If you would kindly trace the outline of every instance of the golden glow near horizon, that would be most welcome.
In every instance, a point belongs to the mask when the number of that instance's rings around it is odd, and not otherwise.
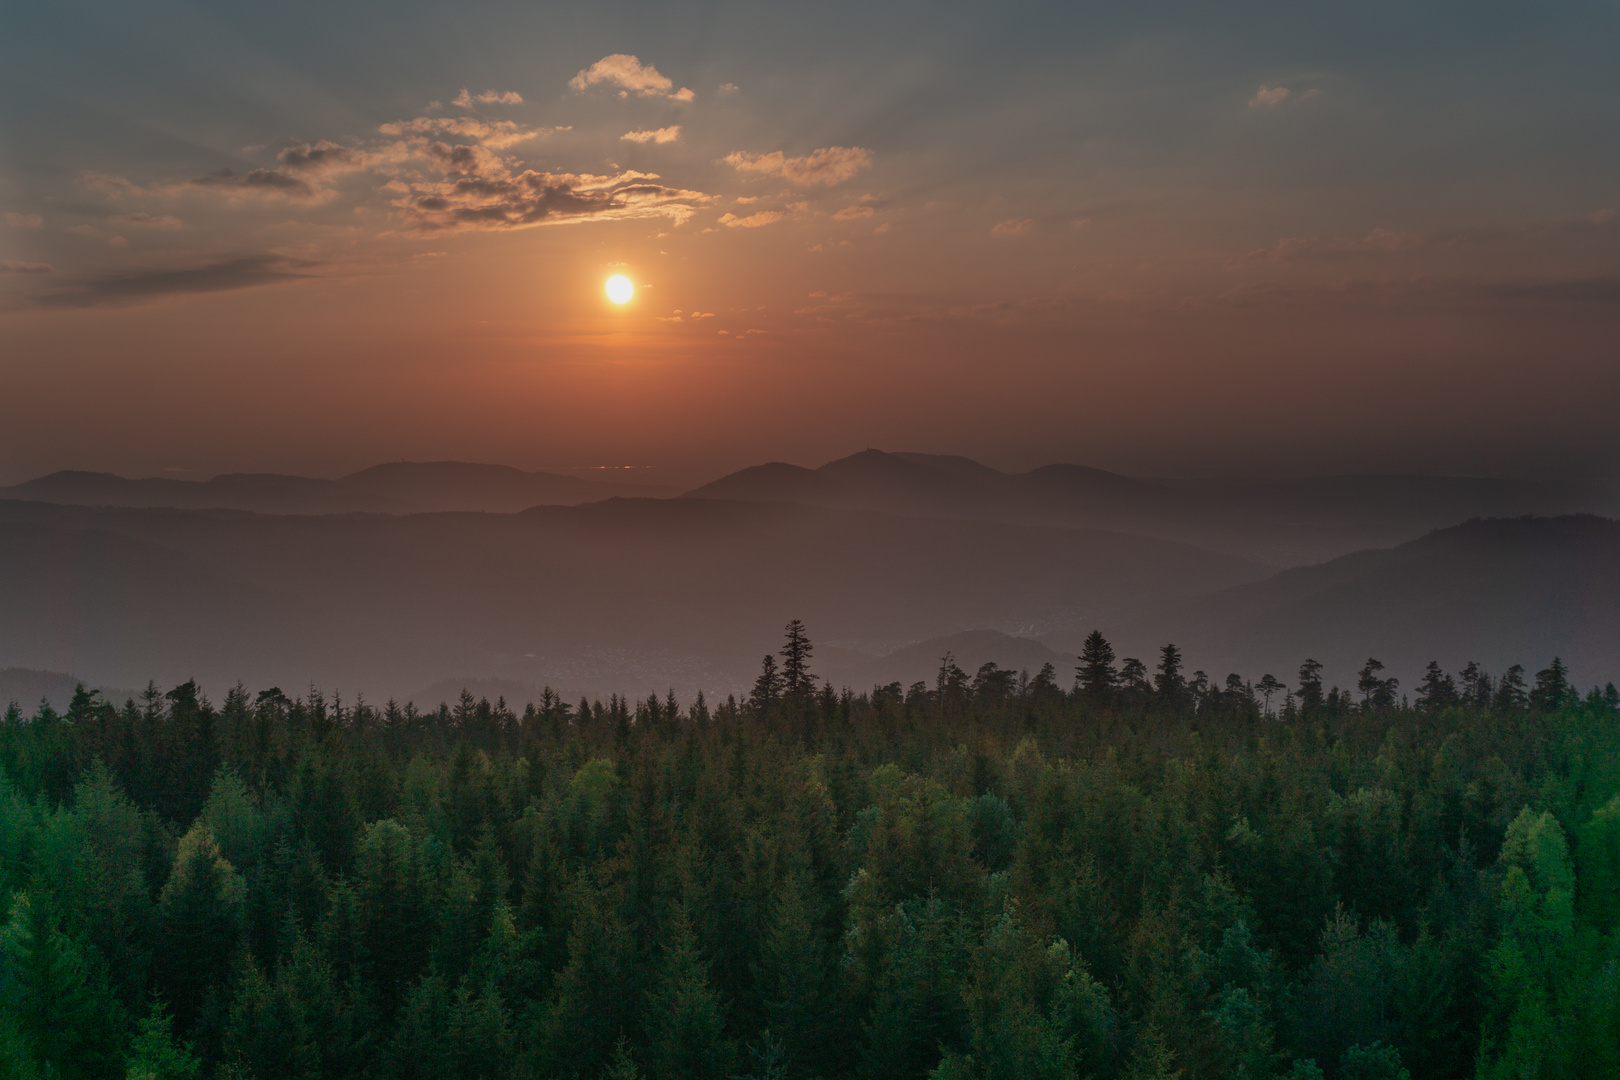
[[[635,291],[635,284],[624,274],[614,274],[608,278],[605,284],[605,291],[608,298],[615,305],[625,305],[633,298]]]

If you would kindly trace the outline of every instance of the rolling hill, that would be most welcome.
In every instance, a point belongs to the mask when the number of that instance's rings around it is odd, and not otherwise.
[[[1475,517],[1620,512],[1620,495],[1606,482],[1510,481],[1496,478],[1405,476],[1343,476],[1279,482],[1141,480],[1078,465],[1056,464],[1017,474],[1004,473],[966,458],[868,450],[810,469],[778,462],[742,470],[688,492],[688,497],[799,502],[819,506],[886,511],[930,517],[973,518],[1072,528],[1096,528],[1173,540],[1280,566],[1304,565],[1367,548],[1390,546]]]
[[[1533,672],[1560,655],[1581,685],[1620,679],[1620,522],[1589,516],[1473,520],[1385,550],[1359,552],[1318,565],[1287,570],[1265,580],[1145,609],[1110,633],[1120,648],[1148,659],[1162,642],[1178,642],[1191,663],[1219,676],[1230,670],[1257,677],[1266,670],[1289,680],[1307,655],[1325,663],[1331,680],[1348,686],[1369,655],[1379,658],[1408,688],[1431,658],[1453,672],[1474,659],[1495,675],[1516,662]],[[1076,650],[1081,634],[1063,633],[1043,638],[1056,649]]]
[[[541,472],[528,472],[507,466],[454,462],[398,462],[375,466],[334,480],[274,474],[225,474],[203,481],[157,478],[131,479],[105,473],[63,471],[0,490],[0,498],[71,505],[144,508],[231,509],[268,514],[322,514],[367,512],[398,514],[441,511],[515,512],[539,504],[571,505],[614,497],[644,497],[670,493],[653,485],[626,484]]]
[[[764,503],[619,499],[573,507],[538,507],[516,514],[270,516],[223,510],[105,509],[0,501],[0,663],[60,671],[120,685],[198,677],[217,691],[239,678],[252,685],[316,683],[375,695],[411,692],[442,678],[494,677],[595,691],[743,688],[789,618],[804,618],[818,638],[870,653],[975,628],[1031,635],[1089,624],[1112,613],[1261,578],[1266,567],[1184,545],[1112,533]]]

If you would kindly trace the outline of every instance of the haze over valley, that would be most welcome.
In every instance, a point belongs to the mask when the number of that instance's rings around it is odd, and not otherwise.
[[[646,498],[646,487],[458,463],[382,465],[338,480],[229,476],[202,483],[60,473],[8,489],[0,503],[0,653],[7,666],[125,688],[195,677],[215,695],[237,682],[421,701],[477,684],[517,700],[548,686],[572,696],[673,689],[684,695],[746,693],[764,647],[788,618],[803,618],[822,643],[816,670],[833,686],[930,681],[946,651],[970,670],[987,661],[1033,673],[1050,661],[1067,683],[1082,637],[1100,627],[1129,655],[1150,656],[1167,641],[1214,675],[1288,673],[1310,655],[1346,686],[1369,654],[1409,682],[1431,658],[1457,668],[1473,659],[1496,671],[1561,655],[1580,681],[1615,679],[1620,612],[1620,525],[1592,515],[1615,505],[1605,484],[1431,477],[1335,477],[1279,483],[1149,481],[1063,464],[1011,476],[964,458],[867,450],[812,470],[778,463],[745,469],[675,497]],[[21,673],[1,693],[35,693]]]

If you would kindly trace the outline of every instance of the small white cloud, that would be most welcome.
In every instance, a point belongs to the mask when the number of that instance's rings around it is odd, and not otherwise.
[[[1014,237],[1028,234],[1034,229],[1035,223],[1032,219],[1008,219],[997,224],[990,230],[992,236],[1001,237]]]
[[[760,211],[745,217],[739,217],[730,213],[725,214],[719,219],[719,223],[729,228],[756,228],[765,226],[781,221],[785,214],[778,211]]]
[[[872,151],[863,148],[834,146],[815,150],[804,157],[788,158],[780,151],[757,155],[738,150],[728,155],[723,161],[739,171],[781,176],[790,182],[802,186],[824,185],[832,186],[849,179],[872,164]]]
[[[621,141],[626,141],[643,144],[650,143],[665,144],[677,141],[681,133],[681,125],[673,125],[664,128],[648,130],[640,130],[628,132],[621,136]]]
[[[451,103],[462,109],[471,109],[477,104],[498,104],[515,105],[524,103],[521,95],[514,91],[487,90],[474,96],[464,87]]]
[[[732,95],[740,92],[740,87],[734,83],[729,82],[721,84],[718,88],[718,93],[722,95]]]
[[[836,221],[851,221],[871,218],[876,213],[871,206],[849,206],[833,214],[832,219]]]
[[[1291,96],[1290,88],[1279,86],[1275,87],[1263,84],[1247,104],[1250,109],[1265,108],[1273,108],[1282,104]]]
[[[39,228],[43,223],[42,217],[35,213],[25,213],[5,212],[0,218],[7,227],[23,229]]]
[[[622,97],[632,93],[645,97],[664,97],[670,100],[686,102],[693,100],[694,94],[689,88],[674,89],[673,81],[659,72],[653,65],[643,63],[635,56],[627,54],[611,54],[580,71],[569,83],[570,88],[582,92],[594,86],[605,86],[618,88]]]

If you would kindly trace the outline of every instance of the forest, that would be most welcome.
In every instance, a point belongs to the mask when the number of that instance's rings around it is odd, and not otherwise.
[[[747,697],[679,702],[673,693],[570,703],[548,690],[521,710],[467,695],[431,711],[236,686],[214,703],[192,681],[118,704],[80,688],[67,710],[9,708],[0,731],[0,1080],[566,1080],[1224,1078],[1310,1080],[1620,1077],[1620,697],[1612,685],[1580,693],[1558,660],[1537,672],[1430,669],[1407,693],[1371,659],[1352,688],[1324,687],[1321,665],[1306,659],[1292,681],[1188,673],[1174,645],[1147,664],[1090,635],[1073,671],[964,670],[947,655],[934,682],[850,692],[815,678],[811,639],[795,621]]]

